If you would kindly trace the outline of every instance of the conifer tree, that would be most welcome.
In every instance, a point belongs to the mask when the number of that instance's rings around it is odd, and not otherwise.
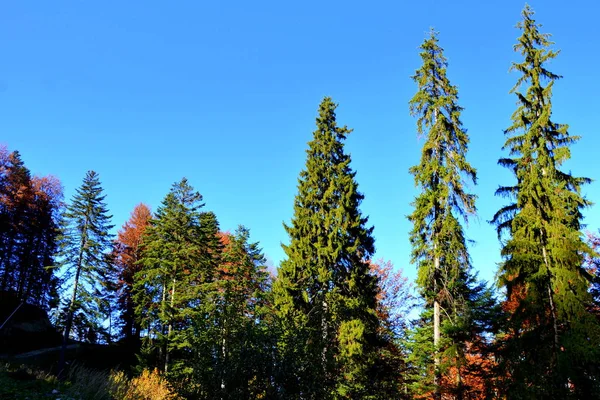
[[[110,257],[107,251],[113,247],[109,231],[114,226],[109,223],[112,216],[108,214],[102,187],[97,173],[93,171],[88,171],[81,186],[73,197],[64,214],[64,226],[61,239],[61,248],[59,254],[62,264],[73,280],[65,307],[64,341],[68,340],[77,313],[81,316],[77,319],[90,322],[86,328],[98,329],[100,325],[98,319],[98,305],[95,300],[94,292],[105,279],[111,267]]]
[[[145,338],[145,352],[150,358],[145,361],[166,371],[173,381],[190,378],[194,373],[192,364],[195,356],[193,345],[197,331],[198,321],[206,311],[205,295],[207,285],[212,282],[220,253],[220,247],[218,241],[218,223],[213,213],[200,211],[204,206],[201,195],[192,188],[185,178],[173,186],[158,208],[155,217],[146,230],[142,245],[141,268],[134,276],[134,301],[136,305],[136,317],[142,328],[147,330]]]
[[[84,179],[81,187],[77,189],[63,216],[64,225],[61,238],[59,258],[69,277],[72,277],[72,283],[64,303],[62,320],[64,321],[63,342],[59,371],[63,370],[65,345],[69,339],[74,323],[80,339],[96,337],[98,331],[102,331],[101,318],[101,301],[97,296],[97,292],[106,281],[112,266],[109,252],[112,248],[112,239],[109,231],[114,226],[110,224],[111,217],[108,212],[98,174],[93,171],[88,171]]]
[[[54,264],[54,258],[57,248],[58,229],[62,204],[62,188],[60,182],[54,177],[32,177],[17,151],[9,152],[6,147],[0,145],[0,291],[12,292],[19,300],[38,305],[45,308],[55,307],[58,299],[57,292],[58,280],[52,269],[48,268]]]
[[[500,283],[506,291],[507,300],[505,304],[509,319],[503,338],[502,363],[509,378],[505,388],[510,398],[594,398],[598,396],[597,362],[599,351],[600,331],[598,321],[591,313],[590,278],[583,265],[585,255],[591,251],[581,235],[582,209],[590,204],[580,193],[581,188],[589,179],[576,177],[560,169],[570,157],[569,147],[580,138],[569,134],[567,125],[552,121],[552,92],[555,81],[561,77],[547,69],[547,64],[559,54],[551,48],[550,35],[541,32],[530,7],[526,6],[522,13],[522,20],[517,26],[522,33],[513,49],[524,59],[512,64],[511,70],[517,71],[520,75],[511,93],[516,93],[518,106],[512,117],[513,124],[504,132],[508,137],[504,147],[510,157],[500,159],[498,163],[515,173],[515,185],[498,188],[497,194],[511,198],[515,201],[499,210],[493,220],[503,241],[502,253],[504,260],[499,272]]]
[[[194,379],[204,390],[201,398],[210,399],[229,399],[272,398],[274,392],[271,380],[273,360],[272,352],[273,336],[269,331],[269,276],[264,265],[265,259],[258,244],[249,241],[249,230],[240,226],[234,234],[224,233],[220,234],[222,249],[220,264],[215,272],[214,284],[207,287],[206,302],[211,305],[201,327],[202,333],[196,338],[195,346],[198,350],[198,365]]]
[[[426,304],[420,328],[415,331],[412,338],[413,348],[412,362],[421,367],[415,378],[416,392],[421,395],[434,391],[434,398],[450,395],[460,399],[469,389],[465,384],[466,355],[476,342],[482,343],[482,335],[487,326],[489,316],[479,312],[494,302],[490,292],[482,285],[478,285],[473,274],[461,220],[467,221],[468,217],[475,214],[475,196],[467,191],[465,185],[476,183],[476,172],[466,159],[469,139],[460,119],[462,109],[458,104],[458,93],[447,77],[447,61],[439,44],[437,33],[433,30],[421,46],[422,65],[413,77],[419,89],[410,102],[410,113],[418,118],[417,131],[425,140],[419,164],[409,169],[421,191],[413,203],[414,210],[408,218],[414,224],[409,238],[413,247],[412,260],[418,267],[417,285]]]
[[[31,190],[30,182],[31,178],[30,171],[26,168],[18,151],[10,152],[4,152],[2,162],[2,177],[0,211],[0,272],[0,291],[5,291],[11,289],[16,289],[19,275],[19,254],[24,232],[22,227],[27,225],[27,214]]]
[[[307,151],[306,167],[300,174],[291,225],[285,227],[290,237],[290,244],[283,246],[287,257],[281,264],[274,287],[275,305],[281,325],[280,351],[282,356],[281,397],[288,399],[372,398],[370,391],[375,378],[370,375],[377,344],[378,319],[376,313],[377,280],[369,271],[369,259],[374,251],[373,228],[367,227],[367,218],[363,217],[359,209],[363,196],[358,190],[355,175],[350,166],[351,158],[344,150],[344,141],[351,130],[337,125],[335,110],[337,106],[327,96],[320,104],[317,125]]]

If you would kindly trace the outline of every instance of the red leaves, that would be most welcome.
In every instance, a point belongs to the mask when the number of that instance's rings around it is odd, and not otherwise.
[[[118,275],[118,283],[117,288],[119,292],[119,306],[123,310],[122,317],[125,323],[124,333],[128,336],[133,335],[134,323],[133,286],[135,273],[139,271],[141,267],[138,263],[141,257],[144,235],[152,217],[149,207],[140,202],[135,208],[131,214],[130,219],[126,222],[118,233],[113,254]],[[138,334],[140,329],[136,329]]]
[[[411,292],[411,285],[406,277],[404,277],[402,269],[395,272],[393,262],[380,259],[370,263],[371,269],[371,273],[378,277],[377,310],[377,315],[384,326],[393,330],[402,328],[408,313],[413,306],[414,298]]]
[[[139,269],[135,264],[139,258],[143,236],[152,216],[149,207],[140,202],[134,209],[129,220],[124,224],[122,228],[118,233],[116,252],[116,261],[121,271],[129,270],[131,274]]]

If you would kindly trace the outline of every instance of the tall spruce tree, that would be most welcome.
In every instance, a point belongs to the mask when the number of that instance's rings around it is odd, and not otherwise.
[[[81,187],[77,189],[63,216],[64,222],[59,257],[69,276],[73,277],[64,308],[64,329],[63,333],[65,341],[69,338],[75,320],[87,322],[81,329],[100,329],[101,323],[99,313],[99,306],[94,295],[96,291],[106,279],[111,268],[110,257],[108,251],[112,249],[112,237],[109,232],[114,226],[109,222],[113,216],[109,215],[98,174],[93,171],[88,171],[84,179]]]
[[[505,305],[509,318],[504,336],[501,361],[509,378],[505,387],[509,398],[597,398],[599,393],[598,366],[600,331],[598,320],[591,313],[590,277],[583,266],[584,257],[591,252],[581,235],[582,209],[590,204],[580,193],[580,187],[590,179],[575,177],[559,168],[571,157],[569,147],[580,138],[568,134],[568,126],[551,121],[553,83],[561,77],[547,70],[547,64],[559,54],[551,48],[550,34],[540,33],[540,25],[535,22],[533,10],[527,5],[522,12],[522,21],[517,24],[522,33],[513,49],[524,58],[519,62],[513,63],[511,69],[521,74],[511,92],[516,94],[518,107],[512,116],[513,124],[504,132],[508,137],[504,147],[510,157],[500,159],[499,164],[511,170],[517,179],[514,186],[499,187],[497,194],[511,198],[515,201],[497,212],[493,219],[503,243],[502,253],[504,261],[499,270],[500,284],[506,291],[507,300]]]
[[[466,159],[469,139],[460,119],[462,109],[458,104],[458,92],[446,76],[447,62],[438,41],[438,34],[433,30],[421,46],[422,65],[413,77],[419,89],[409,103],[411,114],[418,118],[417,131],[425,140],[419,164],[409,169],[421,191],[413,203],[414,210],[408,218],[414,224],[409,238],[413,247],[412,260],[418,267],[417,285],[426,304],[421,325],[412,335],[411,362],[418,367],[413,388],[419,396],[432,392],[435,398],[452,396],[459,399],[470,390],[464,377],[468,368],[466,356],[469,352],[480,352],[485,345],[483,334],[488,327],[490,316],[484,310],[495,302],[484,285],[478,285],[471,270],[471,264],[461,221],[476,213],[475,196],[467,191],[465,185],[476,183],[476,172]]]
[[[217,236],[218,226],[215,214],[201,210],[204,206],[201,195],[192,188],[184,177],[180,182],[175,183],[156,211],[155,217],[145,230],[140,261],[141,268],[135,275],[133,281],[137,323],[146,331],[144,342],[145,363],[159,367],[167,373],[173,382],[193,378],[196,357],[198,349],[194,347],[196,336],[204,333],[198,332],[199,322],[208,311],[205,307],[213,307],[205,302],[207,287],[212,282],[220,254],[220,244]],[[189,385],[189,390],[193,391],[193,385]]]
[[[101,300],[96,295],[106,282],[112,267],[110,253],[112,246],[112,237],[109,232],[113,225],[109,222],[113,216],[109,215],[98,174],[93,171],[88,171],[84,179],[81,187],[77,189],[63,216],[64,223],[60,246],[59,258],[69,277],[67,281],[71,283],[69,290],[65,291],[67,295],[63,309],[64,328],[63,333],[63,350],[59,370],[62,370],[64,359],[64,348],[70,336],[74,325],[76,326],[79,340],[93,338],[102,328],[101,311],[102,307]]]
[[[367,227],[367,218],[363,217],[359,209],[363,196],[358,190],[355,175],[350,166],[351,158],[344,150],[344,141],[351,130],[337,125],[335,110],[337,105],[327,96],[320,105],[313,138],[307,151],[306,167],[300,174],[291,225],[285,227],[290,237],[290,244],[283,247],[287,257],[282,263],[274,287],[275,305],[281,324],[280,350],[281,354],[281,397],[289,399],[373,398],[369,388],[376,378],[370,375],[376,347],[376,332],[378,325],[376,310],[377,280],[370,272],[368,260],[374,252],[373,228]]]

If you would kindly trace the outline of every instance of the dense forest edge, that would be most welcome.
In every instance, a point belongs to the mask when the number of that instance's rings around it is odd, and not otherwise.
[[[563,77],[549,70],[549,65],[559,54],[527,4],[517,25],[520,35],[513,49],[519,60],[510,67],[517,79],[511,91],[517,101],[503,148],[498,150],[498,166],[512,172],[512,181],[499,182],[496,194],[506,201],[489,222],[497,231],[502,257],[495,284],[479,280],[469,253],[466,224],[476,216],[479,199],[471,191],[477,183],[477,169],[468,160],[469,136],[462,122],[458,89],[447,76],[448,63],[437,32],[432,29],[419,48],[422,63],[411,78],[417,89],[407,106],[423,144],[419,163],[408,169],[418,190],[409,213],[411,257],[418,274],[411,283],[391,261],[375,258],[374,228],[360,209],[363,199],[345,142],[353,130],[337,121],[335,100],[325,96],[318,106],[315,129],[308,144],[305,165],[299,175],[291,220],[284,225],[289,238],[283,246],[285,257],[275,271],[269,269],[261,247],[244,225],[231,232],[222,230],[217,216],[186,177],[174,182],[155,211],[141,201],[114,236],[115,228],[99,174],[90,169],[71,199],[64,199],[61,181],[56,176],[33,176],[17,150],[0,145],[0,398],[13,399],[361,399],[600,399],[600,235],[583,226],[584,210],[592,204],[581,192],[592,180],[562,169],[579,137],[569,133],[569,125],[552,120],[553,85]]]

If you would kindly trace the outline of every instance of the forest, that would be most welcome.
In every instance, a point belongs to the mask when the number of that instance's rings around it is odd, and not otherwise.
[[[600,233],[583,224],[584,210],[592,205],[582,192],[592,179],[573,175],[564,167],[579,137],[570,134],[568,124],[553,119],[553,87],[562,77],[549,64],[560,54],[528,5],[522,11],[511,71],[515,86],[510,91],[516,102],[503,147],[490,152],[513,178],[499,181],[496,193],[505,202],[488,223],[497,233],[502,258],[493,283],[480,280],[471,259],[465,225],[476,217],[479,199],[471,190],[477,183],[477,169],[469,160],[469,135],[461,120],[458,86],[448,79],[449,64],[437,31],[432,29],[419,47],[421,63],[411,77],[415,91],[406,108],[415,121],[414,133],[422,145],[419,162],[408,170],[419,193],[409,206],[411,257],[418,278],[413,283],[390,261],[375,258],[374,228],[361,210],[363,199],[345,142],[353,130],[336,119],[337,102],[325,96],[318,106],[315,128],[308,140],[305,165],[299,175],[284,248],[285,258],[275,270],[269,270],[260,243],[250,236],[251,228],[241,225],[233,232],[221,230],[217,215],[188,178],[176,180],[153,211],[142,198],[122,227],[115,226],[99,174],[89,169],[71,199],[66,199],[58,177],[33,175],[16,149],[0,146],[0,299],[15,299],[14,304],[27,304],[45,311],[61,340],[48,372],[67,380],[72,366],[67,349],[78,343],[129,354],[116,362],[106,379],[132,381],[154,375],[166,393],[111,392],[108,398],[123,399],[422,399],[600,399]],[[9,322],[12,310],[0,322]]]

